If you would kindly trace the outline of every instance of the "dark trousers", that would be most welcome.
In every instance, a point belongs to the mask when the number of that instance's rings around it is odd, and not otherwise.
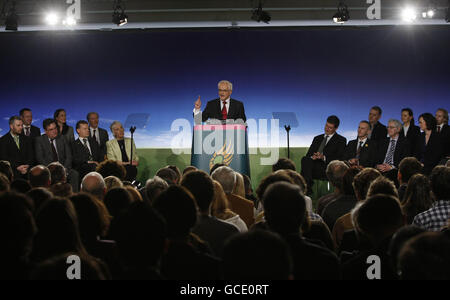
[[[325,171],[326,171],[326,164],[324,161],[320,160],[314,160],[309,157],[304,157],[302,158],[301,163],[301,174],[305,179],[309,188],[307,189],[311,191],[310,187],[311,188],[313,184],[313,180],[316,179],[327,179]]]

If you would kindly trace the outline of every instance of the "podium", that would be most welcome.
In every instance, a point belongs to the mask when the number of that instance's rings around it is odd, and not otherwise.
[[[212,167],[217,163],[223,163],[239,173],[248,175],[250,178],[250,169],[247,130],[247,126],[239,124],[225,124],[221,125],[194,125],[191,158],[191,164],[199,169],[203,170],[209,174]]]

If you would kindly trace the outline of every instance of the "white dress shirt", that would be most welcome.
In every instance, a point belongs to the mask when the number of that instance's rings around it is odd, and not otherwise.
[[[99,132],[99,128],[98,127],[96,128],[89,127],[90,132],[90,136],[95,138],[94,139],[97,141],[98,144],[100,144]],[[95,136],[94,133],[94,129],[95,131]]]

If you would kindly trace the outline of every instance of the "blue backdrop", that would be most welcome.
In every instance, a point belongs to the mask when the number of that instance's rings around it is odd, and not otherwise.
[[[192,122],[192,109],[197,96],[201,95],[204,107],[206,101],[217,97],[217,81],[227,79],[234,83],[233,97],[245,102],[247,118],[270,119],[273,111],[295,112],[300,125],[291,131],[291,146],[309,146],[313,136],[322,132],[326,117],[335,113],[341,120],[340,133],[349,138],[354,137],[359,120],[367,119],[370,106],[379,105],[383,110],[383,124],[390,118],[399,118],[402,107],[411,107],[417,116],[425,111],[434,113],[437,107],[448,108],[450,89],[450,50],[449,27],[416,26],[406,27],[266,29],[262,30],[194,30],[161,31],[0,33],[1,135],[8,131],[7,119],[24,107],[32,108],[36,125],[42,128],[42,119],[52,116],[57,108],[66,108],[69,125],[73,125],[90,111],[100,112],[101,127],[108,127],[113,120],[125,121],[128,115],[134,113],[149,113],[150,119],[146,128],[137,130],[137,147],[168,147],[174,134],[170,129],[173,119],[186,118]],[[284,130],[280,130],[281,145],[285,144],[283,137]],[[249,146],[254,146],[255,139],[252,135]]]

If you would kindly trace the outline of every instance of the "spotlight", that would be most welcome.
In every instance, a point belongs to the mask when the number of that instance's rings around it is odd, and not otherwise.
[[[411,7],[407,7],[402,10],[402,19],[406,22],[410,22],[408,23],[415,21],[417,17],[417,13],[415,9]]]
[[[125,13],[125,10],[121,0],[116,0],[115,3],[114,11],[112,17],[112,22],[118,26],[122,26],[128,23],[128,17]]]
[[[62,21],[63,25],[69,26],[73,26],[76,25],[76,21],[75,18],[71,17],[66,17],[63,21],[63,23]]]
[[[261,21],[267,24],[270,22],[271,18],[270,14],[262,9],[262,4],[260,0],[258,8],[253,9],[253,13],[251,19],[257,22],[261,22]]]
[[[17,31],[18,27],[18,15],[16,14],[15,7],[16,2],[14,1],[12,4],[12,5],[6,16],[5,25],[5,30],[16,31]]]
[[[422,12],[422,18],[433,18],[436,12],[436,9],[434,4],[430,1],[430,2],[427,9]]]
[[[57,24],[59,20],[59,17],[57,13],[53,12],[48,12],[45,18],[46,23],[49,25],[53,26]]]
[[[342,2],[340,2],[338,6],[338,10],[335,15],[334,13],[333,20],[334,22],[340,24],[342,24],[349,20],[350,18],[349,12],[347,6]]]

